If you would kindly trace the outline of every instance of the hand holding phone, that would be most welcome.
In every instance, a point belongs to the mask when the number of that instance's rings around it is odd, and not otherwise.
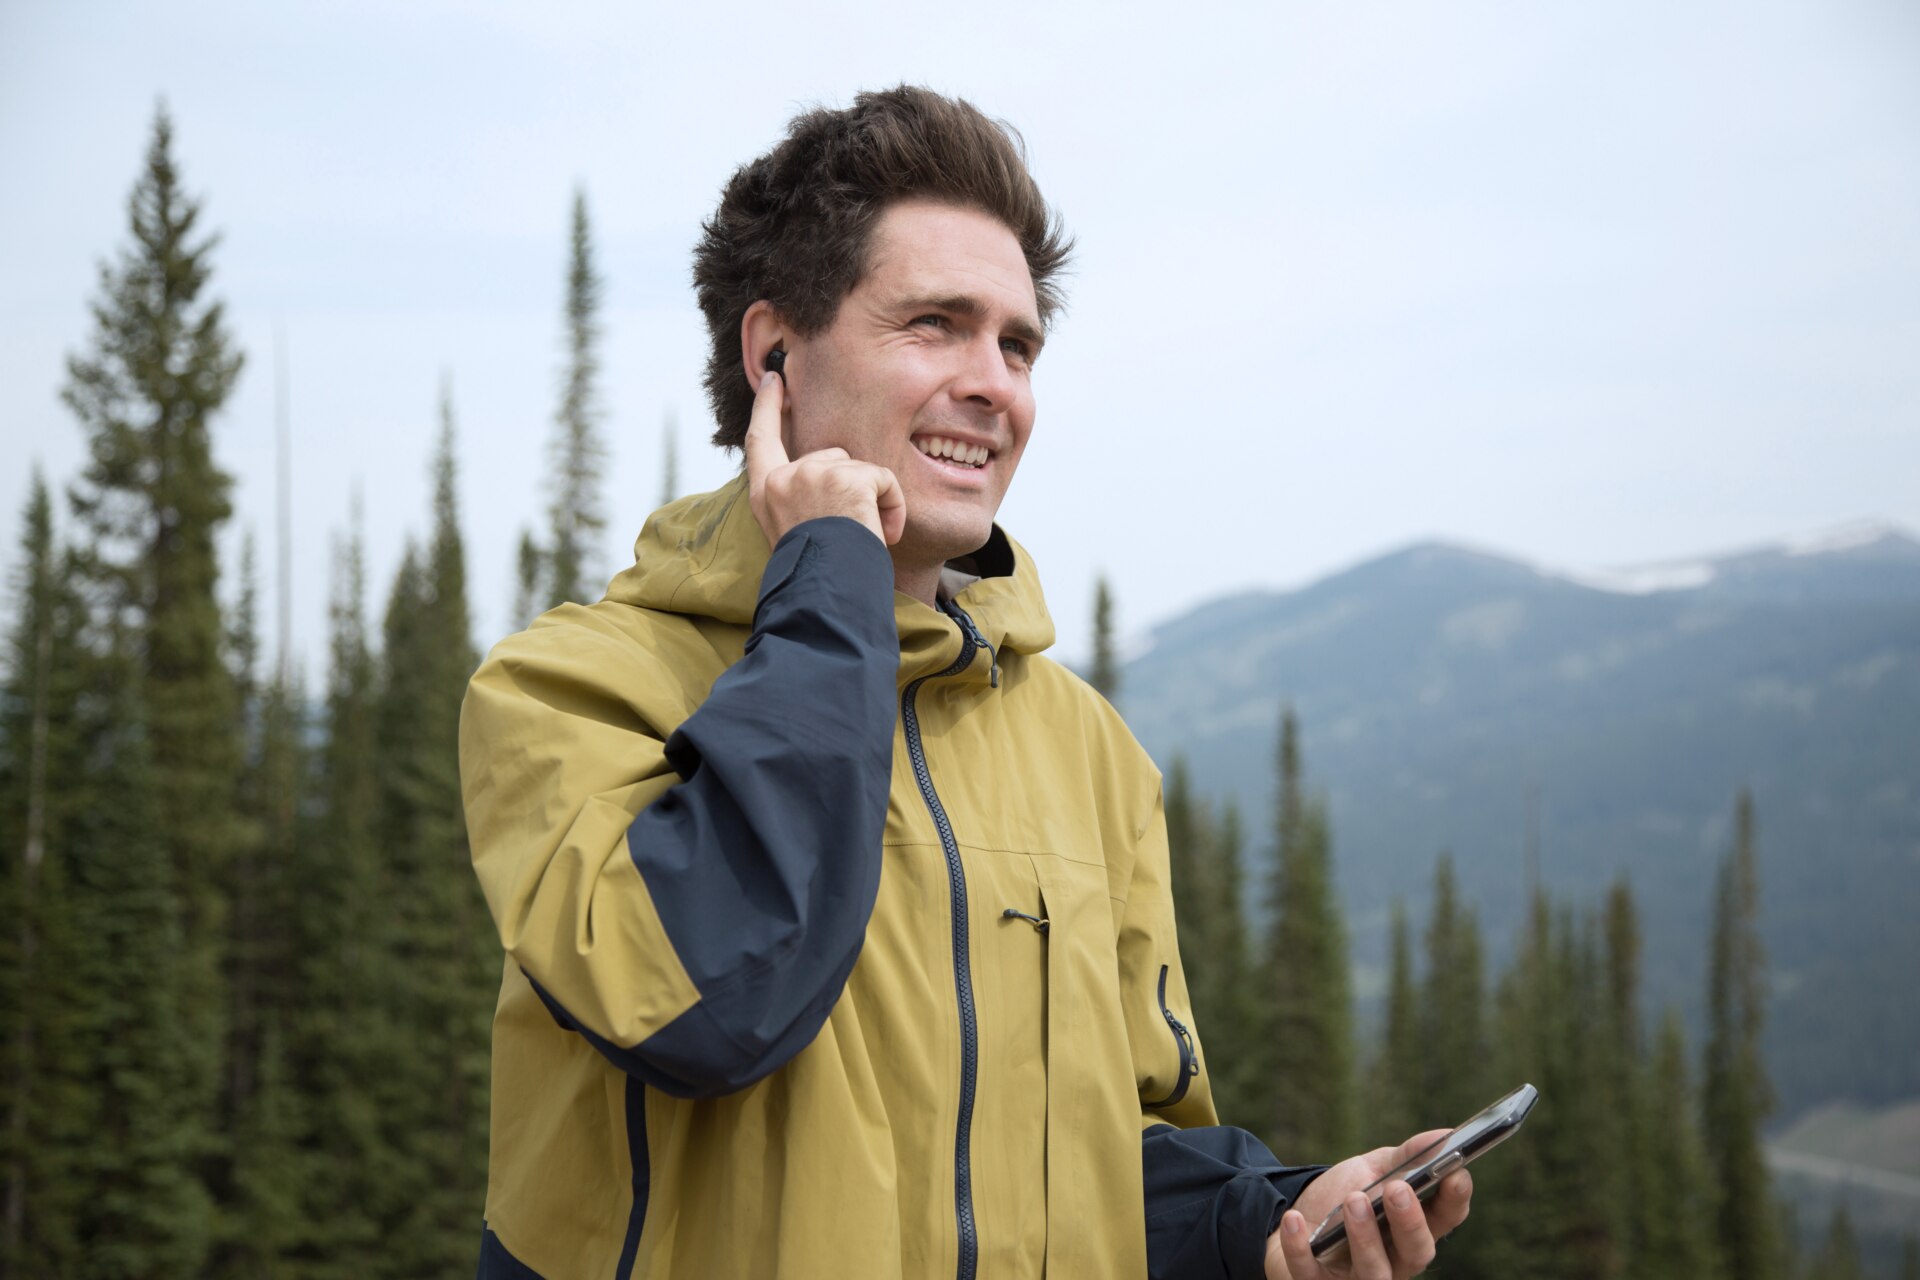
[[[1506,1139],[1517,1130],[1539,1098],[1531,1084],[1523,1084],[1365,1188],[1370,1200],[1376,1224],[1384,1229],[1386,1221],[1384,1190],[1389,1181],[1403,1180],[1422,1203],[1435,1193],[1443,1179]],[[1325,1263],[1341,1257],[1347,1252],[1347,1232],[1342,1210],[1337,1207],[1318,1225],[1309,1242],[1314,1259]]]

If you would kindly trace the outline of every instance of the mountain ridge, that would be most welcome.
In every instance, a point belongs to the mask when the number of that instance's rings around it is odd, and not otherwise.
[[[1629,875],[1647,918],[1648,997],[1698,1012],[1713,865],[1725,843],[1736,789],[1752,786],[1760,812],[1765,923],[1774,957],[1776,1019],[1769,1041],[1784,1104],[1799,1108],[1836,1096],[1872,1104],[1920,1094],[1920,998],[1888,993],[1822,1000],[1820,992],[1883,987],[1892,961],[1920,968],[1901,909],[1920,900],[1920,542],[1881,521],[1866,535],[1785,541],[1691,561],[1708,567],[1690,586],[1614,591],[1510,557],[1436,539],[1410,543],[1289,591],[1247,591],[1208,602],[1151,630],[1152,642],[1123,663],[1120,703],[1136,733],[1163,765],[1184,754],[1202,791],[1235,799],[1257,833],[1271,807],[1271,759],[1280,706],[1293,704],[1301,719],[1309,781],[1326,794],[1363,992],[1381,964],[1388,900],[1420,901],[1438,851],[1449,848],[1497,947],[1510,940],[1523,905],[1521,844],[1528,794],[1539,797],[1542,875],[1556,894],[1594,902],[1615,873]],[[1841,1061],[1846,1047],[1871,1041],[1895,1052]]]

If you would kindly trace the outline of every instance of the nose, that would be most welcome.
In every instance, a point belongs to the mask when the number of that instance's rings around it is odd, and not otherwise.
[[[999,338],[990,332],[982,332],[965,345],[962,365],[953,385],[953,395],[994,413],[1006,413],[1014,406],[1024,385],[1009,365],[1008,357],[1001,348]]]

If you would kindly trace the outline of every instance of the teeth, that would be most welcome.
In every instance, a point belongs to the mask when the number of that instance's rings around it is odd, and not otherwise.
[[[983,465],[990,455],[990,451],[985,445],[969,445],[959,441],[941,437],[915,439],[913,443],[922,452],[932,457],[947,459],[961,465],[976,467]]]

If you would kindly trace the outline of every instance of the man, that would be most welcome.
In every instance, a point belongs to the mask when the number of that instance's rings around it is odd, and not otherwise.
[[[714,343],[707,379],[723,445],[744,448],[744,472],[727,487],[656,511],[601,604],[558,608],[497,647],[473,679],[462,718],[463,781],[476,866],[508,956],[495,1022],[492,1152],[482,1277],[1240,1276],[1321,1277],[1305,1243],[1310,1225],[1398,1161],[1390,1148],[1333,1167],[1285,1168],[1243,1131],[1217,1127],[1174,934],[1158,774],[1108,705],[1042,652],[1053,635],[1030,560],[992,521],[1034,428],[1034,374],[1069,248],[1008,133],[966,104],[904,87],[797,117],[780,146],[735,174],[696,254],[695,280]],[[1458,1174],[1431,1208],[1390,1195],[1391,1251],[1365,1211],[1352,1218],[1354,1276],[1411,1276],[1467,1210],[1467,1178]]]

